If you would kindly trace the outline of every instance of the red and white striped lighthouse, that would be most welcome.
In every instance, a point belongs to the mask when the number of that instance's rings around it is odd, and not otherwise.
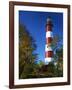
[[[51,45],[53,39],[53,35],[52,28],[53,26],[51,18],[47,18],[46,27],[46,39],[45,52],[45,64],[47,64],[53,60],[53,51]]]

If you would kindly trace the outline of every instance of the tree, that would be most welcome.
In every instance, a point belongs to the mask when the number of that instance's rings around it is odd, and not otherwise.
[[[58,77],[63,76],[63,48],[61,48],[57,50],[56,53],[58,55],[58,59],[56,67],[57,67],[57,73],[58,71],[57,75]]]
[[[63,76],[63,44],[62,37],[56,36],[55,36],[53,40],[52,44],[54,55],[53,56],[54,60],[52,61],[56,64],[55,67],[56,67],[55,72],[56,76],[60,77]]]
[[[37,54],[34,53],[34,51],[36,48],[36,46],[35,41],[27,30],[25,26],[23,27],[21,24],[19,27],[19,78],[26,78],[26,74],[27,75],[33,71],[33,65],[35,61],[36,57],[37,59]]]
[[[48,65],[46,75],[49,77],[55,77],[56,76],[55,73],[56,68],[55,67],[54,63],[50,62]]]

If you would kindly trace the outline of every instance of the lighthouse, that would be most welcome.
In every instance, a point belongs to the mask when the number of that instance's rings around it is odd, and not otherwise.
[[[53,30],[52,32],[53,24],[51,18],[49,18],[51,17],[47,18],[46,25],[46,38],[45,51],[45,64],[47,64],[53,60],[53,52],[51,44],[52,44],[53,36]]]

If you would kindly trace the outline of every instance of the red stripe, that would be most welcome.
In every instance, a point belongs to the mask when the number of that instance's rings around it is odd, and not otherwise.
[[[45,53],[45,57],[53,57],[53,51],[48,51],[46,52]]]
[[[48,31],[52,31],[52,26],[48,25],[46,27],[46,33]]]
[[[52,37],[48,37],[47,39],[46,37],[46,44],[48,44],[52,43],[52,39],[53,41]]]

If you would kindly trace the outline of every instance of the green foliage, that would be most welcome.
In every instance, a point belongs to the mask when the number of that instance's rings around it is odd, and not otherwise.
[[[61,47],[58,51],[57,49],[57,52],[56,52],[58,56],[57,66],[58,76],[63,76],[63,49]]]
[[[32,52],[36,49],[36,45],[35,42],[32,37],[31,37],[29,32],[27,31],[25,25],[23,28],[20,24],[19,29],[19,78],[22,78],[27,77],[25,76],[33,71],[33,65],[35,61],[36,57],[37,59],[37,54],[35,54]]]

